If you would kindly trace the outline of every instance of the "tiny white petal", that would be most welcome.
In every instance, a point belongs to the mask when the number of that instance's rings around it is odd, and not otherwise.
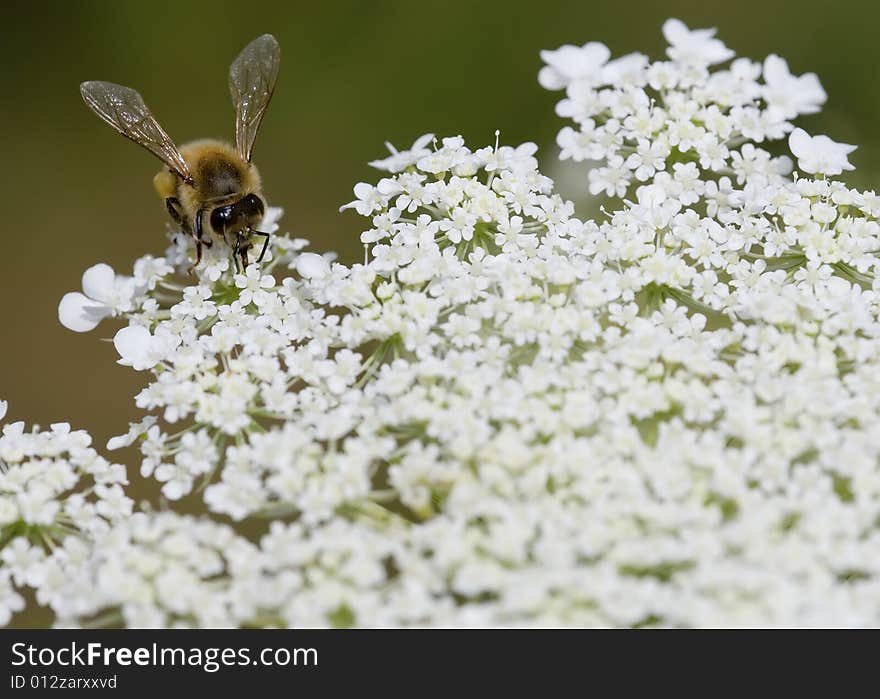
[[[847,155],[855,150],[856,146],[843,143],[838,143],[824,135],[810,136],[803,129],[797,128],[789,135],[789,147],[798,160],[798,166],[802,171],[813,174],[838,175],[844,170],[853,170],[854,166],[848,161]]]
[[[132,443],[130,442],[128,434],[115,436],[109,439],[106,446],[107,450],[114,450],[128,446]]]
[[[86,332],[94,329],[102,319],[111,314],[111,308],[96,302],[79,292],[69,292],[63,296],[59,304],[58,311],[59,322],[66,327],[76,332]]]
[[[104,263],[99,263],[87,269],[84,273],[82,279],[83,291],[87,297],[100,301],[104,301],[108,299],[112,296],[116,275],[112,267]]]
[[[278,222],[283,215],[284,211],[281,207],[270,207],[267,208],[259,226],[259,230],[263,232],[273,233],[278,230]]]
[[[796,128],[789,136],[789,146],[793,154],[797,156],[801,153],[804,153],[810,144],[810,137],[804,129],[800,128]]]
[[[120,364],[132,366],[137,369],[150,367],[145,365],[150,348],[151,338],[150,332],[145,327],[135,325],[120,329],[114,337],[114,345],[121,358],[118,360]]]
[[[303,253],[296,259],[296,271],[303,277],[309,279],[321,278],[329,273],[330,267],[326,260],[320,255],[313,253]]]
[[[662,32],[665,39],[671,44],[679,42],[686,38],[689,32],[688,27],[680,20],[676,18],[668,18],[662,26]]]

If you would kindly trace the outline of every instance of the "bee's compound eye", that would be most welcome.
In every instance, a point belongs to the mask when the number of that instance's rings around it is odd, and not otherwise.
[[[233,219],[233,205],[226,205],[228,206],[219,207],[213,210],[210,219],[211,226],[213,230],[219,233],[224,233],[231,223]]]
[[[262,217],[264,210],[264,205],[260,198],[254,194],[249,194],[241,200],[239,205],[248,218]]]

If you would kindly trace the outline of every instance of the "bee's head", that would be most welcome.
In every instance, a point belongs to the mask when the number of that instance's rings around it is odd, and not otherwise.
[[[263,217],[265,210],[265,205],[260,196],[252,193],[235,202],[215,208],[211,213],[210,222],[212,229],[221,236],[227,233],[238,233],[250,228],[255,228]]]

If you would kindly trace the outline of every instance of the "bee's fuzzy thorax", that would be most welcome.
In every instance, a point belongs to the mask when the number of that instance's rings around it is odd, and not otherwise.
[[[243,160],[234,148],[228,144],[217,140],[203,139],[186,144],[179,149],[189,167],[193,177],[193,185],[187,185],[181,181],[178,189],[180,195],[187,198],[192,197],[199,200],[199,204],[211,201],[218,201],[228,197],[239,196],[259,191],[261,183],[259,173],[254,165]]]

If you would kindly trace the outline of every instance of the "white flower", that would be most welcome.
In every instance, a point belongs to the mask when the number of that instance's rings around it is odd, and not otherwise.
[[[284,212],[283,208],[268,206],[258,227],[261,232],[274,233],[279,229],[278,221],[282,218]]]
[[[330,266],[327,261],[323,256],[313,253],[302,253],[296,259],[295,267],[298,273],[303,277],[310,280],[319,280],[327,276],[330,272]]]
[[[216,304],[211,300],[213,293],[212,288],[202,285],[185,288],[183,292],[183,300],[175,308],[175,315],[178,314],[185,316],[189,316],[198,320],[203,320],[216,314]]]
[[[684,23],[677,19],[668,19],[663,25],[663,34],[670,46],[667,50],[667,54],[674,60],[684,63],[693,63],[699,65],[711,65],[723,62],[731,58],[735,55],[733,51],[729,49],[719,40],[714,38],[716,29],[689,29]]]
[[[386,199],[380,188],[363,182],[359,182],[355,186],[353,190],[357,199],[340,207],[340,211],[350,208],[354,208],[360,215],[368,215],[382,208]]]
[[[763,97],[771,108],[778,110],[782,119],[789,119],[801,114],[810,114],[818,112],[826,101],[827,96],[816,75],[812,73],[796,76],[791,75],[787,62],[775,54],[771,54],[765,60],[763,66],[763,74],[766,85],[763,89]]]
[[[216,282],[231,268],[230,257],[227,252],[223,251],[220,246],[213,246],[203,252],[203,258],[200,266],[201,270],[201,277],[211,282]]]
[[[137,286],[142,288],[146,288],[152,290],[161,279],[173,272],[173,267],[165,258],[158,258],[148,255],[137,260],[134,266],[134,279]]]
[[[0,420],[2,420],[6,415],[8,408],[8,402],[4,400],[0,400]]]
[[[847,156],[857,148],[853,145],[835,142],[825,135],[811,136],[803,129],[797,128],[789,135],[789,146],[798,161],[798,167],[803,171],[814,174],[839,175],[844,170],[853,170],[854,166],[849,163]]]
[[[434,139],[434,134],[429,133],[421,136],[415,141],[409,150],[399,151],[389,142],[385,144],[391,155],[384,159],[371,161],[369,165],[375,168],[393,173],[401,172],[413,165],[419,160],[429,154],[431,150],[427,147]]]
[[[77,332],[84,332],[94,329],[104,317],[131,310],[134,297],[138,290],[134,279],[116,275],[109,265],[101,263],[91,267],[83,274],[82,283],[84,293],[72,292],[65,294],[59,303],[58,314],[60,322],[66,327]]]
[[[529,171],[537,169],[537,160],[533,157],[539,147],[533,142],[526,142],[514,148],[509,146],[503,146],[491,149],[487,148],[477,152],[476,156],[483,160],[483,169],[487,172],[493,172],[508,169],[514,171]]]
[[[590,183],[589,190],[591,194],[596,195],[603,192],[608,196],[624,197],[631,181],[632,172],[620,156],[612,156],[605,167],[590,171],[589,175]]]
[[[10,576],[4,576],[0,578],[0,626],[6,627],[14,614],[24,609],[25,605],[25,599],[15,591]]]
[[[120,356],[118,363],[125,366],[130,366],[137,371],[142,371],[151,368],[163,359],[174,345],[179,344],[180,340],[165,332],[152,335],[148,329],[139,325],[131,325],[121,329],[115,334],[113,342],[116,349]]]
[[[541,58],[547,65],[542,68],[538,77],[540,84],[547,89],[556,90],[564,88],[574,82],[578,82],[590,85],[599,84],[603,75],[603,69],[610,56],[610,52],[606,45],[596,42],[589,42],[581,46],[565,45],[554,51],[541,51]]]
[[[275,279],[272,275],[261,274],[260,270],[255,264],[247,268],[243,274],[238,274],[234,276],[235,285],[240,289],[239,300],[242,305],[246,306],[252,302],[259,306],[269,297],[267,290],[275,287]],[[214,304],[209,302],[203,313],[212,313]]]
[[[19,610],[24,606],[7,584],[10,577],[16,586],[34,588],[41,603],[46,594],[46,587],[56,584],[58,567],[73,548],[72,541],[84,543],[97,532],[107,531],[112,523],[129,513],[133,502],[124,495],[120,486],[127,483],[124,468],[103,459],[89,446],[91,439],[87,433],[71,429],[67,423],[57,423],[48,431],[34,430],[26,432],[22,423],[4,426],[0,442],[0,524],[6,535],[0,550],[0,622],[8,609]]]
[[[154,416],[148,416],[138,422],[130,424],[129,430],[125,435],[121,435],[110,438],[107,443],[106,448],[111,451],[129,446],[134,443],[136,439],[147,433],[147,432],[157,421]]]
[[[272,236],[264,266],[235,276],[208,257],[196,284],[181,285],[162,270],[184,274],[192,248],[171,246],[162,263],[144,257],[134,267],[147,288],[122,315],[129,323],[115,338],[123,362],[151,371],[134,404],[146,414],[110,446],[137,445],[140,473],[161,485],[163,509],[137,512],[126,494],[126,471],[91,450],[89,436],[61,422],[45,432],[7,423],[0,437],[0,528],[14,532],[0,567],[0,621],[20,604],[16,586],[34,587],[27,597],[51,608],[60,626],[110,617],[126,625],[193,626],[876,626],[880,621],[877,513],[880,506],[879,198],[827,177],[791,176],[791,159],[774,155],[797,115],[821,104],[815,82],[791,76],[780,58],[715,65],[733,54],[708,30],[692,31],[673,20],[665,25],[671,61],[633,55],[612,61],[600,44],[549,52],[543,83],[567,89],[556,113],[569,121],[557,137],[564,154],[581,163],[582,186],[613,196],[595,220],[580,220],[537,165],[534,145],[469,147],[461,136],[421,142],[378,163],[386,175],[357,187],[365,259],[350,265],[283,235]],[[801,161],[842,171],[848,152],[795,130],[792,149]],[[258,544],[244,535],[252,525],[221,526],[217,519],[270,521]],[[172,511],[183,497],[198,517]]]

